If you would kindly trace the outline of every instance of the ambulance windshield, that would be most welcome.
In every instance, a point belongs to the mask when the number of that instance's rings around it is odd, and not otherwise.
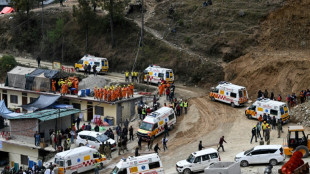
[[[111,173],[112,174],[118,174],[119,169],[116,165],[115,167]]]
[[[141,124],[140,129],[147,130],[147,131],[151,131],[153,126],[153,124],[145,122],[141,122],[143,123]]]

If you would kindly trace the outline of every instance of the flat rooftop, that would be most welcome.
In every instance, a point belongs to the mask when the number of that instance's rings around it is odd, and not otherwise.
[[[63,96],[62,97],[60,93],[53,94],[55,93],[47,92],[45,92],[35,91],[23,89],[6,86],[2,83],[1,85],[0,83],[0,89],[5,90],[17,91],[19,92],[30,93],[42,95],[50,95],[61,96],[61,98],[70,99],[80,100],[94,102],[99,102],[99,100],[95,99],[93,98],[95,97],[90,97],[88,96],[84,97],[80,97],[76,95],[66,94],[68,95]],[[118,100],[114,102],[100,101],[100,102],[108,104],[115,104],[129,101],[138,99],[143,97],[143,95],[140,95],[136,93],[134,93],[133,97],[120,100]]]

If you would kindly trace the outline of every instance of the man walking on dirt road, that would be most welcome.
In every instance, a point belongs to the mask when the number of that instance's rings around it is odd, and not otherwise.
[[[198,148],[199,151],[203,149],[204,147],[202,145],[202,141],[200,141]]]
[[[217,150],[218,152],[221,147],[222,147],[223,152],[225,152],[223,144],[224,142],[227,143],[224,138],[224,136],[222,136],[219,141],[219,145]]]

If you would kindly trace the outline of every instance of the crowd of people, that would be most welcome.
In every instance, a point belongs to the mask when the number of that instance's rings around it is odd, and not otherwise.
[[[310,90],[308,89],[304,90],[301,90],[299,94],[299,96],[295,93],[289,94],[287,95],[285,100],[288,106],[289,107],[293,107],[297,105],[299,103],[303,103],[310,100]],[[264,92],[263,93],[260,89],[258,92],[257,98],[260,98],[265,99],[263,98],[268,98],[272,100],[280,101],[284,101],[284,100],[281,95],[282,94],[278,94],[278,96],[275,96],[273,91],[270,92],[270,96],[267,89],[266,88]]]
[[[78,78],[74,76],[74,77],[65,78],[63,81],[63,79],[59,79],[58,81],[54,79],[52,79],[52,92],[55,93],[58,89],[62,96],[63,95],[67,95],[68,93],[73,94],[77,94],[78,92],[79,79]]]
[[[133,97],[134,91],[134,86],[131,82],[131,84],[125,85],[124,84],[122,88],[120,85],[107,87],[106,85],[104,88],[95,87],[94,90],[94,99],[96,99],[102,101],[112,102],[128,98]]]
[[[257,124],[252,128],[251,132],[252,134],[250,142],[251,144],[254,137],[255,138],[255,142],[258,142],[257,139],[260,138],[260,142],[258,143],[263,146],[265,141],[268,146],[270,143],[270,134],[272,130],[277,130],[278,132],[278,138],[282,137],[281,136],[281,133],[283,133],[282,127],[283,123],[281,119],[276,119],[275,116],[271,117],[268,113],[268,116],[265,112],[262,117],[262,115],[259,116]],[[261,131],[263,132],[261,135]]]

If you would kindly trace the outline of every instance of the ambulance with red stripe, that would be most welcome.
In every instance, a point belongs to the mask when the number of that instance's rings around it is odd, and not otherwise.
[[[290,117],[289,108],[288,108],[286,103],[272,100],[268,99],[261,99],[261,98],[256,101],[250,106],[245,110],[245,114],[249,119],[252,118],[258,119],[260,115],[264,116],[264,113],[268,115],[269,113],[270,115],[270,116],[272,119],[274,115],[277,120],[281,118],[283,123],[287,123],[289,121]]]
[[[121,159],[119,163],[116,165],[111,173],[112,174],[163,174],[165,173],[163,168],[162,163],[159,157],[156,153],[152,153],[154,154],[149,154],[136,157],[131,157],[131,156],[126,159]]]
[[[91,170],[95,168],[95,162],[96,160],[98,164],[102,163],[106,160],[105,156],[100,154],[97,150],[86,146],[82,146],[82,147],[75,148],[73,149],[58,153],[55,155],[54,164],[55,162],[57,168],[56,171],[58,171],[58,174],[75,174],[80,173]]]
[[[163,68],[159,66],[153,65],[151,65],[145,69],[144,72],[145,76],[144,77],[144,82],[147,82],[147,74],[149,77],[149,82],[155,84],[159,84],[161,83],[161,79],[167,82],[168,83],[173,83],[174,81],[174,74],[172,69]]]
[[[164,126],[166,122],[169,129],[173,129],[173,128],[176,123],[176,117],[173,109],[169,107],[163,107],[151,113],[147,116],[145,118],[142,122],[139,129],[138,128],[137,136],[142,138],[143,140],[148,141],[154,136],[155,137],[159,135],[165,131]]]
[[[236,85],[231,83],[225,82],[220,82],[218,86],[214,88],[214,87],[211,88],[210,97],[212,101],[219,101],[230,104],[233,107],[237,106],[241,106],[245,104],[248,100],[248,95],[247,91],[245,87]]]

